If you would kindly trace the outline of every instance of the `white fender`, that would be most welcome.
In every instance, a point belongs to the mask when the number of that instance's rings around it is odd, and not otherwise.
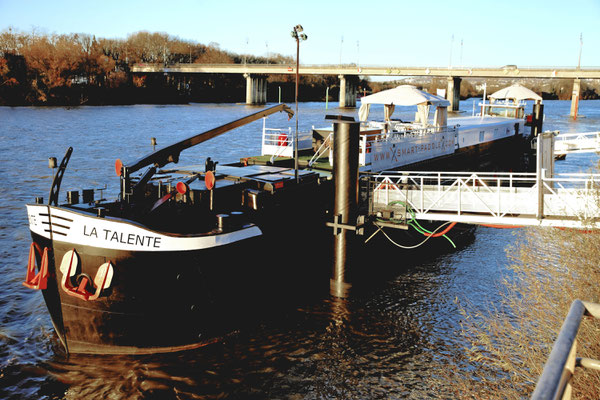
[[[66,279],[67,274],[71,277],[75,276],[79,266],[79,257],[75,249],[66,252],[63,257],[60,266],[60,270],[63,276],[63,279]]]
[[[99,267],[94,279],[94,284],[97,290],[104,290],[110,287],[112,279],[114,272],[111,262],[108,262],[103,264]]]

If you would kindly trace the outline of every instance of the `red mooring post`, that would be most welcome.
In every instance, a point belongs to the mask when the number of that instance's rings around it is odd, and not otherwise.
[[[334,142],[333,154],[334,204],[334,221],[333,225],[334,233],[334,253],[332,273],[330,281],[330,294],[336,297],[347,297],[351,286],[348,276],[352,260],[351,253],[356,235],[354,230],[357,222],[358,192],[358,167],[359,133],[360,123],[352,121],[336,121],[333,128]]]

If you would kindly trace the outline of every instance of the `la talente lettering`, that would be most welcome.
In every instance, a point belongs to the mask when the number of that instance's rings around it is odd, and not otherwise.
[[[83,231],[83,236],[95,238],[111,242],[115,242],[123,244],[148,247],[160,248],[161,238],[156,236],[140,235],[131,233],[127,233],[106,229],[97,230],[96,227],[89,227],[84,224]]]

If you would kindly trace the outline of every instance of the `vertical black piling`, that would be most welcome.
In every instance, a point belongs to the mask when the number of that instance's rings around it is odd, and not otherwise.
[[[356,225],[358,199],[358,175],[359,123],[352,121],[336,121],[334,125],[333,171],[334,187],[334,221],[333,225],[334,233],[334,253],[332,273],[330,281],[330,294],[337,297],[347,297],[351,285],[347,275],[351,262],[352,241],[356,239],[354,229],[350,228]]]
[[[537,102],[533,105],[532,126],[532,134],[535,138],[542,132],[543,126],[543,111],[544,107],[542,103]]]

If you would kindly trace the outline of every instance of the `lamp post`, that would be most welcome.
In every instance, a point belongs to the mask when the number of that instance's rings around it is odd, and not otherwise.
[[[583,42],[582,33],[580,33],[580,49],[579,53],[578,64],[577,69],[579,70],[580,69],[581,59],[582,50]]]
[[[266,63],[269,64],[269,54],[268,41],[265,41],[266,49]]]
[[[295,96],[295,101],[296,123],[295,130],[294,147],[295,169],[295,177],[296,183],[299,183],[298,168],[298,99],[299,77],[299,47],[300,41],[307,40],[307,36],[303,31],[303,27],[300,25],[296,25],[291,33],[292,37],[296,40],[297,47],[296,68]]]

